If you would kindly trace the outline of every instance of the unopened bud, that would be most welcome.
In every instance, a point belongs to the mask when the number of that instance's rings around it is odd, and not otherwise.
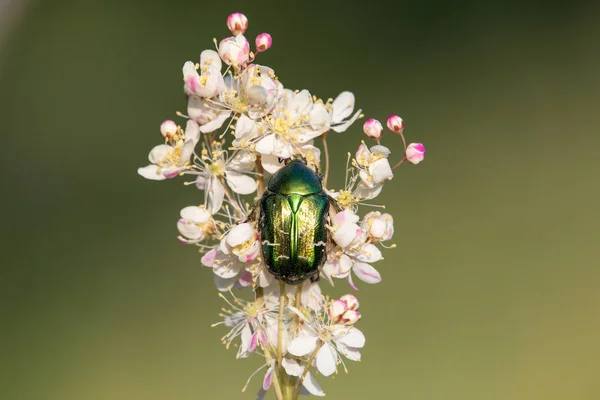
[[[341,319],[341,323],[345,325],[354,325],[361,317],[361,313],[355,310],[348,310],[342,315]]]
[[[377,120],[372,118],[365,121],[365,122],[363,126],[363,130],[366,135],[371,138],[377,140],[380,138],[383,132],[383,129],[381,123]]]
[[[272,45],[272,38],[270,34],[266,33],[261,33],[256,37],[255,42],[257,52],[263,52],[269,49]]]
[[[248,20],[246,16],[241,13],[237,12],[229,15],[227,19],[227,25],[229,30],[231,31],[233,35],[244,34],[248,27]]]
[[[425,154],[425,148],[423,144],[419,143],[410,143],[407,147],[405,154],[408,161],[413,164],[417,164],[421,162],[424,158]]]
[[[347,306],[347,309],[352,310],[357,310],[359,307],[359,302],[355,295],[350,294],[346,294],[341,297],[340,300],[345,302]]]
[[[172,138],[176,135],[177,131],[177,126],[175,122],[171,120],[166,120],[161,124],[160,129],[161,135],[166,138]]]
[[[404,126],[402,118],[396,115],[391,115],[387,120],[387,127],[393,132],[398,133],[402,133]]]
[[[330,314],[330,318],[334,323],[338,323],[341,319],[343,314],[347,311],[347,303],[341,300],[335,300],[330,306],[329,312]]]

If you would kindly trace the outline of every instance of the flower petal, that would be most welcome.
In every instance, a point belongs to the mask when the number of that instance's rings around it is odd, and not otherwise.
[[[224,188],[222,184],[217,177],[211,176],[208,183],[208,208],[212,214],[216,214],[220,209],[222,205],[224,198]]]
[[[159,180],[164,180],[167,178],[161,173],[161,168],[156,165],[152,164],[151,164],[144,167],[138,168],[138,174],[147,179],[152,180],[161,181]]]
[[[199,130],[203,133],[209,133],[214,131],[220,128],[229,117],[230,117],[231,113],[232,112],[228,111],[226,112],[222,112],[218,114],[216,118],[209,122],[201,126],[200,126]]]
[[[332,117],[332,123],[340,123],[346,118],[351,115],[355,105],[355,98],[352,92],[344,91],[338,95],[332,104],[332,108],[333,112]]]
[[[244,174],[233,171],[227,171],[225,177],[229,187],[235,192],[241,194],[251,194],[257,190],[257,181],[249,176]]]
[[[345,334],[337,338],[337,342],[338,341],[350,347],[359,348],[364,347],[366,339],[363,333],[359,329],[355,328],[350,328]]]
[[[304,389],[311,395],[321,397],[325,396],[325,393],[317,382],[313,375],[309,372],[308,372],[303,382],[303,389]]]
[[[363,281],[367,283],[372,284],[379,283],[381,280],[381,276],[377,270],[370,265],[362,262],[356,261],[353,266],[353,270],[357,277]]]
[[[293,339],[288,348],[288,352],[296,356],[303,356],[312,353],[316,347],[318,338],[317,336],[301,336]]]
[[[318,370],[321,374],[325,376],[329,376],[333,374],[337,370],[336,365],[336,355],[331,347],[329,343],[325,343],[318,351],[316,357],[316,365]]]

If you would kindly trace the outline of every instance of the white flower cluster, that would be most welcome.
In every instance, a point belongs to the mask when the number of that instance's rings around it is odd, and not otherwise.
[[[359,206],[379,196],[385,182],[393,178],[393,170],[406,161],[416,164],[422,161],[426,149],[419,143],[406,144],[403,134],[404,124],[400,117],[391,115],[386,126],[403,140],[405,152],[403,158],[393,167],[389,163],[390,149],[380,144],[383,128],[379,121],[370,118],[363,126],[364,133],[378,144],[370,147],[361,141],[354,156],[347,159],[345,184],[335,191],[328,183],[329,157],[326,139],[329,132],[344,132],[361,116],[361,109],[356,111],[353,93],[343,92],[335,98],[324,101],[305,90],[286,89],[271,68],[254,63],[256,56],[272,47],[272,38],[267,32],[256,36],[254,53],[245,35],[249,21],[242,13],[229,15],[227,25],[233,35],[220,41],[214,50],[203,50],[198,64],[188,60],[183,67],[184,91],[188,99],[187,114],[177,113],[186,120],[184,127],[170,120],[164,121],[159,129],[165,140],[150,151],[148,165],[137,170],[140,175],[149,180],[165,180],[180,176],[192,177],[184,183],[193,185],[203,193],[203,202],[182,209],[177,226],[181,243],[197,246],[202,254],[201,264],[212,269],[217,290],[230,293],[231,300],[220,294],[230,306],[219,323],[231,329],[223,338],[224,345],[238,345],[237,357],[242,358],[257,354],[264,358],[265,375],[258,399],[272,387],[278,399],[295,399],[301,394],[324,395],[310,370],[325,376],[333,375],[344,359],[358,360],[366,338],[354,325],[360,318],[358,299],[350,293],[335,301],[321,294],[319,283],[305,282],[295,287],[279,282],[266,268],[262,254],[261,225],[248,217],[255,203],[262,195],[268,178],[293,158],[301,158],[315,171],[323,171],[323,187],[334,205],[327,220],[327,257],[319,275],[333,285],[335,279],[346,279],[352,289],[356,289],[353,276],[369,284],[381,282],[381,274],[371,265],[382,259],[381,247],[394,236],[393,219],[390,214],[372,211],[361,217],[357,214]],[[235,296],[232,290],[245,288],[253,293],[253,301],[245,301]],[[325,157],[323,170],[321,163],[322,153]]]

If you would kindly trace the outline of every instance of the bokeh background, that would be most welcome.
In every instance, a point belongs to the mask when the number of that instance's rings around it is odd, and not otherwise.
[[[328,98],[350,89],[367,115],[382,119],[395,112],[405,119],[408,140],[426,143],[428,157],[420,166],[401,168],[379,199],[395,217],[397,250],[385,252],[386,259],[377,265],[385,279],[378,286],[360,285],[362,328],[368,338],[361,363],[350,363],[350,374],[320,380],[330,399],[382,398],[421,400],[444,399],[477,400],[600,399],[600,320],[599,205],[598,109],[600,102],[600,7],[597,2],[545,3],[413,1],[384,2],[90,1],[3,1],[0,36],[0,111],[2,184],[0,398],[10,400],[253,399],[260,377],[245,394],[239,392],[258,360],[238,360],[218,343],[224,329],[210,327],[220,307],[210,271],[200,267],[198,252],[177,242],[175,224],[180,208],[201,202],[200,193],[177,182],[148,182],[137,175],[136,168],[145,164],[148,150],[160,141],[159,123],[187,105],[182,93],[181,66],[228,33],[224,23],[229,12],[242,11],[250,18],[249,39],[266,30],[273,35],[274,45],[259,61],[275,68],[283,84]],[[332,182],[343,180],[345,152],[354,150],[362,136],[360,123],[342,135],[331,135],[330,145],[334,150]],[[400,141],[387,132],[382,142],[398,154]],[[342,281],[330,294],[347,291]]]

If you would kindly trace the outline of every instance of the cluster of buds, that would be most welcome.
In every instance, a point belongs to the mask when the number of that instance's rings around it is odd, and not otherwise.
[[[376,206],[365,202],[375,199],[394,175],[394,170],[406,161],[415,165],[423,160],[425,149],[421,143],[405,144],[403,120],[395,114],[388,118],[386,127],[403,140],[404,154],[395,165],[390,164],[391,150],[381,144],[383,127],[377,119],[368,119],[363,126],[364,134],[377,142],[372,147],[361,141],[353,155],[348,153],[345,183],[337,185],[328,183],[329,170],[328,133],[344,133],[363,113],[355,108],[355,98],[351,92],[344,91],[335,98],[323,100],[305,90],[292,90],[284,87],[272,68],[254,63],[257,55],[272,48],[272,37],[267,32],[256,35],[254,52],[245,36],[249,21],[241,12],[228,16],[227,25],[232,35],[214,43],[216,48],[202,51],[198,63],[187,61],[183,67],[183,90],[187,98],[187,113],[176,113],[186,123],[165,120],[159,128],[164,141],[150,151],[148,165],[137,170],[142,177],[152,180],[166,180],[181,176],[188,177],[184,183],[200,190],[202,200],[181,210],[177,226],[180,242],[199,248],[202,265],[212,269],[215,285],[231,308],[223,311],[219,324],[231,329],[221,340],[227,346],[238,346],[237,358],[256,356],[264,358],[264,378],[258,394],[259,400],[272,388],[279,400],[297,399],[300,394],[324,395],[311,371],[326,377],[336,372],[340,363],[346,371],[344,359],[358,361],[366,337],[354,326],[361,318],[358,299],[350,293],[334,301],[322,294],[319,282],[305,281],[296,286],[286,285],[271,274],[265,264],[260,221],[250,218],[258,200],[263,194],[269,178],[293,158],[299,158],[321,178],[323,189],[333,204],[326,220],[327,243],[315,244],[325,246],[326,258],[318,272],[321,278],[333,285],[336,279],[346,280],[350,288],[357,289],[354,277],[368,285],[381,282],[381,274],[371,264],[383,259],[381,249],[395,247],[390,241],[394,233],[393,216],[373,210],[360,217],[359,206]],[[234,295],[234,289],[252,292],[253,301],[247,302]]]

